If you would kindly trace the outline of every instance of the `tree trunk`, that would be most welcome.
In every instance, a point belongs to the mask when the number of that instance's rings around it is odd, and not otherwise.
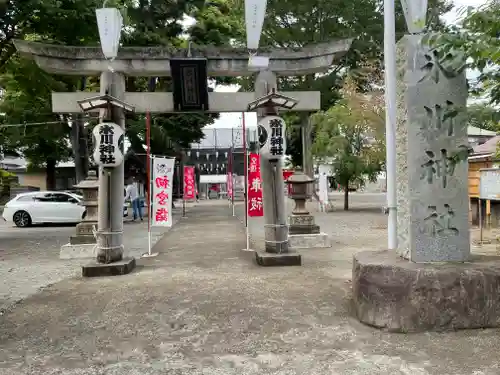
[[[349,210],[349,185],[348,183],[345,187],[344,185],[344,209],[345,211]]]
[[[57,163],[55,159],[47,159],[46,162],[46,186],[47,190],[56,190],[56,165]]]

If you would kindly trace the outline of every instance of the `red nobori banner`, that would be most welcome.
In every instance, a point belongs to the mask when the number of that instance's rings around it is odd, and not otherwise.
[[[196,196],[195,191],[195,178],[194,167],[190,166],[184,166],[184,199],[187,200],[195,199]]]
[[[283,171],[283,178],[285,182],[294,174],[294,171],[284,170]],[[291,193],[291,185],[289,184],[285,184],[285,193],[288,195],[292,194]]]
[[[249,157],[248,184],[248,216],[252,217],[256,217],[263,216],[263,199],[262,186],[260,174],[260,158],[259,154],[250,153]]]
[[[233,177],[231,172],[228,172],[227,175],[227,187],[228,197],[231,198],[232,198],[233,194]]]

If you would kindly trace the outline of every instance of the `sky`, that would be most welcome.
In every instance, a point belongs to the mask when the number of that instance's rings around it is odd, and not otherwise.
[[[242,114],[238,112],[239,113],[221,113],[219,118],[212,125],[208,125],[207,128],[220,128],[241,127],[242,121]],[[470,6],[478,7],[487,2],[487,0],[453,0],[454,8],[449,12],[443,16],[444,22],[451,24],[456,22],[458,18],[457,12],[461,7]],[[248,128],[257,126],[257,118],[254,112],[245,113],[245,124]],[[233,85],[234,86],[217,86],[214,91],[223,92],[236,92],[239,88]],[[473,78],[477,73],[472,71],[467,74],[469,78]]]

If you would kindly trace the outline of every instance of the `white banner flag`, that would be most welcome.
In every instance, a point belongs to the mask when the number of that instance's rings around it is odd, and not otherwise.
[[[153,158],[152,189],[152,226],[161,226],[172,227],[172,194],[173,172],[175,163],[175,159],[171,158],[155,157]]]
[[[408,29],[411,34],[416,34],[421,33],[425,30],[426,24],[426,17],[428,5],[428,0],[401,0],[401,2]]]
[[[247,40],[247,48],[254,50],[258,49],[261,34],[265,17],[266,10],[267,4],[267,0],[245,0],[245,17]]]

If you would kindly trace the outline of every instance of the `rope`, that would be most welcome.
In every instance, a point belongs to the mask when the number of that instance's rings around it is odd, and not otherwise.
[[[98,235],[106,235],[119,234],[123,234],[123,230],[121,231],[112,232],[104,231],[99,231],[97,230],[95,225],[93,225],[92,228],[92,234],[96,241],[96,244],[93,249],[94,252],[98,250],[111,250],[119,248],[123,250],[124,252],[124,245],[122,244],[118,246],[107,247],[103,246],[99,246],[98,241]],[[110,259],[106,259],[106,264],[109,260]]]
[[[286,240],[280,241],[269,240],[265,240],[265,242],[275,244],[280,244],[278,253],[281,254],[283,251],[283,247],[284,246],[280,245],[288,242],[288,229],[287,231],[286,236]],[[289,229],[287,224],[265,224],[264,227],[283,228]],[[276,229],[275,231],[275,236],[276,234]]]

